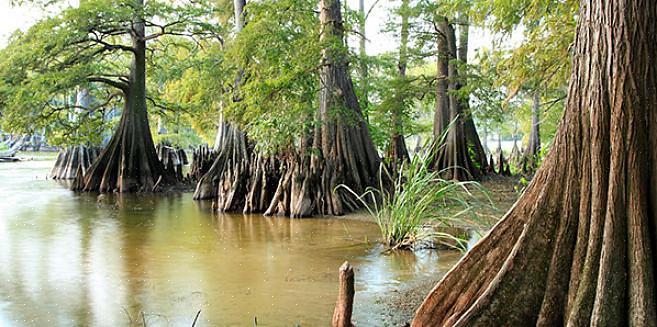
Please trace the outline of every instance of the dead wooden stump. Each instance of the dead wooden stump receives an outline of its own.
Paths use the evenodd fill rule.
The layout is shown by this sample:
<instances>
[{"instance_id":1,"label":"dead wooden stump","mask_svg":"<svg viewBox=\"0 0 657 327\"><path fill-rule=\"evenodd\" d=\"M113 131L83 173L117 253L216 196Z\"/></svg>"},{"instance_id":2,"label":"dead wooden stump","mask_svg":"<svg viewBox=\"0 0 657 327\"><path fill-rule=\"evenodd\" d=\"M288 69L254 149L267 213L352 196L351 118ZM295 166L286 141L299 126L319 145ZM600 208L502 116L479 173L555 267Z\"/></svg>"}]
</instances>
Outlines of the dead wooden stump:
<instances>
[{"instance_id":1,"label":"dead wooden stump","mask_svg":"<svg viewBox=\"0 0 657 327\"><path fill-rule=\"evenodd\" d=\"M353 268L346 260L339 269L339 292L332 320L331 327L351 327L354 325L351 321L355 289L354 286L354 273Z\"/></svg>"}]
</instances>

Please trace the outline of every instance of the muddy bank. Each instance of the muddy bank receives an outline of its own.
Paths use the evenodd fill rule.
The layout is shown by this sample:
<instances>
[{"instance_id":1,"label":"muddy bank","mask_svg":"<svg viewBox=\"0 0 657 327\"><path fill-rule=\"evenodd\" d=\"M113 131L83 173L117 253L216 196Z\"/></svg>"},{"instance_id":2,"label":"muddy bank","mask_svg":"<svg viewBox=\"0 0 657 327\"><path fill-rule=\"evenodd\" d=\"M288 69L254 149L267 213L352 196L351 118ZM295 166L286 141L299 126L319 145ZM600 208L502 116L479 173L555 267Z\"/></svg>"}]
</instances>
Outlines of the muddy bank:
<instances>
[{"instance_id":1,"label":"muddy bank","mask_svg":"<svg viewBox=\"0 0 657 327\"><path fill-rule=\"evenodd\" d=\"M385 326L395 327L407 325L412 319L415 312L426 296L444 276L448 269L441 267L436 274L425 276L416 280L400 284L385 295L377 297L376 301L380 306L379 311ZM491 176L480 183L488 193L475 192L476 199L473 210L476 215L484 219L478 221L488 228L502 217L512 206L521 194L522 185L518 177ZM370 217L365 213L349 215L347 218L362 220ZM464 254L454 251L455 255L461 256Z\"/></svg>"},{"instance_id":2,"label":"muddy bank","mask_svg":"<svg viewBox=\"0 0 657 327\"><path fill-rule=\"evenodd\" d=\"M381 313L384 322L384 326L396 327L405 326L411 321L416 310L420 305L426 296L440 280L444 275L444 273L438 273L436 275L400 285L385 296L382 296L377 300L385 304L384 308Z\"/></svg>"}]
</instances>

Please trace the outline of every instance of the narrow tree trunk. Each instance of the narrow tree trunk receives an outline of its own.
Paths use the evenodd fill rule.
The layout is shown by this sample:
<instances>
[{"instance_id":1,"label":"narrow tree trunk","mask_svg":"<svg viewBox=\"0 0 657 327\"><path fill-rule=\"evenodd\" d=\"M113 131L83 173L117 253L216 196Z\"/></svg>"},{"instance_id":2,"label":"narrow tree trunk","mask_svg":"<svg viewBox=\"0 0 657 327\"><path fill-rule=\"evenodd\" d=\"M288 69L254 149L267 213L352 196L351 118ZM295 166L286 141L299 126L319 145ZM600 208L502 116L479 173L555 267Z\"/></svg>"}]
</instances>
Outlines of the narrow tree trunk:
<instances>
[{"instance_id":1,"label":"narrow tree trunk","mask_svg":"<svg viewBox=\"0 0 657 327\"><path fill-rule=\"evenodd\" d=\"M505 216L443 279L429 295L417 311L411 326L657 326L656 263L654 255L657 244L657 132L657 69L653 62L657 55L654 39L657 34L657 2L621 0L613 1L581 1L566 111L550 151L525 193Z\"/></svg>"},{"instance_id":2,"label":"narrow tree trunk","mask_svg":"<svg viewBox=\"0 0 657 327\"><path fill-rule=\"evenodd\" d=\"M133 22L132 44L134 49L128 87L124 92L124 108L119 125L108 145L101 153L97 159L84 176L84 181L73 183L82 187L77 190L86 191L109 192L121 192L152 191L156 181L161 178L167 183L175 180L170 176L166 175L163 165L158 159L149 127L146 102L146 46L144 38L144 23L142 18L138 17ZM137 0L135 4L139 7L143 6L143 0Z\"/></svg>"},{"instance_id":3,"label":"narrow tree trunk","mask_svg":"<svg viewBox=\"0 0 657 327\"><path fill-rule=\"evenodd\" d=\"M524 157L523 159L525 162L524 166L529 170L535 170L537 163L539 159L539 155L541 146L540 137L540 93L537 89L533 94L533 101L531 118L532 120L528 144L524 152Z\"/></svg>"},{"instance_id":4,"label":"narrow tree trunk","mask_svg":"<svg viewBox=\"0 0 657 327\"><path fill-rule=\"evenodd\" d=\"M433 169L444 172L446 178L450 178L458 180L470 180L478 178L480 171L474 166L470 157L466 140L465 119L458 96L455 92L458 88L458 74L456 65L453 60L457 55L455 31L446 18L440 18L437 25L439 30L438 43L438 75L436 103L436 108L434 118L434 141L432 145L434 154L432 160ZM445 133L444 143L439 142Z\"/></svg>"},{"instance_id":5,"label":"narrow tree trunk","mask_svg":"<svg viewBox=\"0 0 657 327\"><path fill-rule=\"evenodd\" d=\"M439 138L446 133L446 127L450 125L449 106L449 99L447 93L448 89L449 71L448 73L449 51L447 41L447 36L442 32L448 28L442 25L447 25L446 19L440 19L438 28L439 28L437 39L437 71L436 94L433 128L433 132L434 140Z\"/></svg>"},{"instance_id":6,"label":"narrow tree trunk","mask_svg":"<svg viewBox=\"0 0 657 327\"><path fill-rule=\"evenodd\" d=\"M472 159L480 171L486 171L488 163L486 153L479 137L469 105L469 93L461 103L462 112L463 112L465 136L467 141L468 153L472 153ZM459 20L460 22L458 30L459 31L457 55L459 61L462 65L466 65L468 61L469 23L469 15L463 10L459 15ZM461 78L459 88L467 86L464 78Z\"/></svg>"},{"instance_id":7,"label":"narrow tree trunk","mask_svg":"<svg viewBox=\"0 0 657 327\"><path fill-rule=\"evenodd\" d=\"M363 107L366 108L369 106L368 91L368 69L366 60L367 56L366 49L366 21L365 4L364 0L359 0L359 11L360 19L358 24L359 32L359 70L361 82L362 95L363 103Z\"/></svg>"},{"instance_id":8,"label":"narrow tree trunk","mask_svg":"<svg viewBox=\"0 0 657 327\"><path fill-rule=\"evenodd\" d=\"M406 77L406 72L408 61L409 16L408 18L409 0L402 0L402 4L400 9L401 21L399 60L398 68L400 83L400 88L397 92L396 106L392 110L391 116L392 130L387 156L392 173L396 174L402 162L410 160L404 135L403 123L403 119L405 103L405 97Z\"/></svg>"}]
</instances>

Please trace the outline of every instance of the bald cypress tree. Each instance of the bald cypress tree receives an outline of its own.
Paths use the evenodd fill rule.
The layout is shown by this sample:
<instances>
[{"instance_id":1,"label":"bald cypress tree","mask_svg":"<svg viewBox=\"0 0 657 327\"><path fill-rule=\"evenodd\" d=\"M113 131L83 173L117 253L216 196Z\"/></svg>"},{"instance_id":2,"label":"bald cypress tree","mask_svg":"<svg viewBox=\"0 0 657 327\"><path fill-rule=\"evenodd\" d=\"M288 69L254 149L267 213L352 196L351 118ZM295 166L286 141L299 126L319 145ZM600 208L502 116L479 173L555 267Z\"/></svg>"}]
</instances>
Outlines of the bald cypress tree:
<instances>
[{"instance_id":1,"label":"bald cypress tree","mask_svg":"<svg viewBox=\"0 0 657 327\"><path fill-rule=\"evenodd\" d=\"M431 292L417 311L411 326L653 326L657 325L656 266L654 252L657 247L657 131L651 127L657 124L657 71L653 62L657 55L655 40L657 33L657 3L653 1L614 0L581 1L566 111L549 154L524 194L505 216L443 279Z\"/></svg>"}]
</instances>

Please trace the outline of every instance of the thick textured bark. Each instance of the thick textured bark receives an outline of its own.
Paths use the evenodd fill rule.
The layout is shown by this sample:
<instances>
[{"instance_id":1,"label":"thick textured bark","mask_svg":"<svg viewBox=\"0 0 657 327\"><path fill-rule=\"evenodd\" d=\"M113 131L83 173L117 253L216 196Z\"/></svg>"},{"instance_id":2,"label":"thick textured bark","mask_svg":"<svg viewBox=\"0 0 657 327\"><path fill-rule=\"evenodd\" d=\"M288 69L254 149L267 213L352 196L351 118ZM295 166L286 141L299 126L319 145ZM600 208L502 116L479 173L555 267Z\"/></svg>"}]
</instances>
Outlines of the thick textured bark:
<instances>
[{"instance_id":1,"label":"thick textured bark","mask_svg":"<svg viewBox=\"0 0 657 327\"><path fill-rule=\"evenodd\" d=\"M98 158L84 175L83 180L75 183L80 191L113 192L125 192L152 191L155 184L159 180L163 181L161 185L175 181L166 173L163 165L158 158L149 127L146 102L146 43L144 39L144 21L138 16L133 23L132 43L133 51L128 87L124 89L124 109L118 126L112 138L107 146L100 154ZM143 0L138 0L134 3L139 6L143 6Z\"/></svg>"},{"instance_id":2,"label":"thick textured bark","mask_svg":"<svg viewBox=\"0 0 657 327\"><path fill-rule=\"evenodd\" d=\"M479 178L480 171L474 165L470 157L466 138L465 125L466 118L463 114L461 105L458 96L455 92L458 87L458 76L457 67L453 60L457 55L455 31L446 18L440 18L437 25L439 32L437 43L438 57L438 75L436 101L436 107L434 117L434 135L432 165L433 169L444 172L446 177L458 180L470 180ZM444 142L439 142L444 135Z\"/></svg>"},{"instance_id":3,"label":"thick textured bark","mask_svg":"<svg viewBox=\"0 0 657 327\"><path fill-rule=\"evenodd\" d=\"M390 169L394 176L402 163L410 160L404 135L403 123L404 107L404 90L397 90L396 101L397 105L392 109L391 118L391 123L392 129L386 157ZM409 16L408 18L409 0L402 0L401 9L400 7L401 17L400 44L398 70L401 87L405 87L404 83L406 79L406 73L408 61Z\"/></svg>"},{"instance_id":4,"label":"thick textured bark","mask_svg":"<svg viewBox=\"0 0 657 327\"><path fill-rule=\"evenodd\" d=\"M217 135L215 141L214 150L217 154L212 165L198 181L194 196L195 200L210 199L216 199L215 207L221 211L234 211L241 210L245 204L244 194L246 190L246 184L249 177L250 157L250 152L246 134L233 124L224 120L223 113L220 113ZM235 33L240 33L245 24L244 15L245 0L233 0L235 25ZM239 92L239 86L242 76L241 71L236 78L233 101L240 101Z\"/></svg>"},{"instance_id":5,"label":"thick textured bark","mask_svg":"<svg viewBox=\"0 0 657 327\"><path fill-rule=\"evenodd\" d=\"M304 137L300 149L291 148L273 157L262 156L248 144L245 134L226 123L221 151L210 170L201 178L194 195L195 199L216 198L215 207L222 211L262 212L266 215L287 215L291 217L303 217L318 214L340 215L358 208L359 204L348 191L337 187L344 184L357 193L363 193L366 187L376 185L380 161L358 103L351 80L347 73L347 62L340 47L344 47L344 34L339 1L320 1L322 29L322 41L337 41L323 52L323 62L320 81L320 106L315 119L319 122L310 136Z\"/></svg>"},{"instance_id":6,"label":"thick textured bark","mask_svg":"<svg viewBox=\"0 0 657 327\"><path fill-rule=\"evenodd\" d=\"M524 155L524 167L529 170L535 170L537 163L539 159L539 155L541 147L540 134L540 91L535 91L533 95L533 99L532 112L531 117L532 121L528 143L527 147L525 148Z\"/></svg>"},{"instance_id":7,"label":"thick textured bark","mask_svg":"<svg viewBox=\"0 0 657 327\"><path fill-rule=\"evenodd\" d=\"M202 176L197 184L193 199L218 199L217 208L223 211L230 211L241 210L244 203L243 193L246 186L246 181L248 177L249 155L249 151L245 134L231 124L227 123L222 123L220 132L221 138L220 150L209 170Z\"/></svg>"},{"instance_id":8,"label":"thick textured bark","mask_svg":"<svg viewBox=\"0 0 657 327\"><path fill-rule=\"evenodd\" d=\"M429 295L417 311L411 326L653 326L657 325L657 312L655 276L656 263L654 255L657 243L657 131L653 127L657 125L657 70L653 62L657 55L657 2L649 0L581 1L566 112L549 153L524 194L505 216L443 279Z\"/></svg>"},{"instance_id":9,"label":"thick textured bark","mask_svg":"<svg viewBox=\"0 0 657 327\"><path fill-rule=\"evenodd\" d=\"M377 185L378 168L381 162L368 130L355 94L352 81L347 72L347 62L343 54L344 40L344 28L338 0L320 0L321 39L334 45L323 50L322 66L320 74L320 90L319 101L320 105L317 115L318 124L315 128L312 140L312 147L317 151L307 151L310 140L306 140L299 154L289 156L282 168L284 170L275 195L266 214L287 214L293 217L300 217L318 214L342 215L359 207L352 195L337 186L345 185L355 192L360 194L369 186Z\"/></svg>"}]
</instances>

